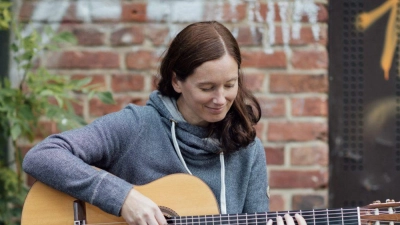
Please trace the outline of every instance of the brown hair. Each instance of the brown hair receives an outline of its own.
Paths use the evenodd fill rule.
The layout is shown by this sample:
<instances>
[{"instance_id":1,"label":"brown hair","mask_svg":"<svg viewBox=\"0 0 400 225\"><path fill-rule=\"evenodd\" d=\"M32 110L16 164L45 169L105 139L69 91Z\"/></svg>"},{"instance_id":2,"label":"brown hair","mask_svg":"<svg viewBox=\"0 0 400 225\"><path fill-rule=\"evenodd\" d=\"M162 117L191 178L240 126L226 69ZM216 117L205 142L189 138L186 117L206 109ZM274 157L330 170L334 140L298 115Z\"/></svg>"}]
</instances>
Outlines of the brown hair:
<instances>
[{"instance_id":1,"label":"brown hair","mask_svg":"<svg viewBox=\"0 0 400 225\"><path fill-rule=\"evenodd\" d=\"M215 60L220 58L226 54L232 56L237 63L239 71L238 88L238 92L233 104L224 119L218 122L209 124L210 135L216 136L220 142L222 150L226 153L233 152L249 145L254 139L256 135L254 125L259 121L261 114L261 110L259 104L255 98L243 85L243 76L240 69L241 63L241 56L239 47L236 40L228 29L221 24L215 21L208 22L200 22L189 25L180 32L171 43L161 63L160 72L161 78L158 84L158 89L163 95L178 98L180 94L175 91L172 85L173 72L179 81L185 81L187 77L193 74L194 70L205 62Z\"/></svg>"}]
</instances>

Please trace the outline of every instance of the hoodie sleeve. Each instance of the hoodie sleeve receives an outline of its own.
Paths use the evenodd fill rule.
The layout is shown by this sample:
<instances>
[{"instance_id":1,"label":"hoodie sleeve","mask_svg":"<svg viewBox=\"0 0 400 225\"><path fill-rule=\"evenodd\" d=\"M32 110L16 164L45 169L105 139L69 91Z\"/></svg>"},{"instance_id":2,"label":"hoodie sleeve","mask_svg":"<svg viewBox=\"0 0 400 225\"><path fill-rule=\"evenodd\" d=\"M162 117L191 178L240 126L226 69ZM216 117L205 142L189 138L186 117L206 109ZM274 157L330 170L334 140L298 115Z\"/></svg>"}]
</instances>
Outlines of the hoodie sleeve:
<instances>
[{"instance_id":1,"label":"hoodie sleeve","mask_svg":"<svg viewBox=\"0 0 400 225\"><path fill-rule=\"evenodd\" d=\"M249 213L261 212L265 212L269 211L269 197L267 196L268 180L267 175L266 158L264 148L260 140L256 137L256 142L254 148L253 161L247 193L244 208L244 212Z\"/></svg>"},{"instance_id":2,"label":"hoodie sleeve","mask_svg":"<svg viewBox=\"0 0 400 225\"><path fill-rule=\"evenodd\" d=\"M23 162L23 170L38 180L52 187L68 194L76 198L83 200L92 204L111 214L118 216L123 203L129 191L132 189L133 185L120 178L105 171L111 166L114 161L125 149L125 141L129 139L135 138L135 134L140 131L141 126L138 113L134 106L130 106L120 111L104 116L96 120L90 124L81 128L50 136L32 148L26 155ZM93 166L103 169L102 170L96 169Z\"/></svg>"}]
</instances>

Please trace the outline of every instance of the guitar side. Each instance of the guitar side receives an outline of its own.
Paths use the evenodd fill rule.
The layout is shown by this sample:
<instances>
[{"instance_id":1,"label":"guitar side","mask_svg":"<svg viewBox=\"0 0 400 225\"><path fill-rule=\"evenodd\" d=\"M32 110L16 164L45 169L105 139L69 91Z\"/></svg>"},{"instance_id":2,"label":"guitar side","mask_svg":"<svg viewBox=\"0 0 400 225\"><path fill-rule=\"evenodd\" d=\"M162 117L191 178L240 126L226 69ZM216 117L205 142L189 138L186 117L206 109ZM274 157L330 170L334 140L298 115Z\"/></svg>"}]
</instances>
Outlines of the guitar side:
<instances>
[{"instance_id":1,"label":"guitar side","mask_svg":"<svg viewBox=\"0 0 400 225\"><path fill-rule=\"evenodd\" d=\"M197 215L206 215L219 214L218 204L210 188L202 181L198 178L187 174L172 174L142 186L135 186L135 189L151 199L158 205L170 208L180 216ZM36 182L29 191L24 204L21 220L21 225L55 225L69 225L73 224L74 215L73 214L73 202L75 198L56 190L40 182ZM106 223L125 222L123 218L109 214L90 204L86 203L86 217L88 223Z\"/></svg>"}]
</instances>

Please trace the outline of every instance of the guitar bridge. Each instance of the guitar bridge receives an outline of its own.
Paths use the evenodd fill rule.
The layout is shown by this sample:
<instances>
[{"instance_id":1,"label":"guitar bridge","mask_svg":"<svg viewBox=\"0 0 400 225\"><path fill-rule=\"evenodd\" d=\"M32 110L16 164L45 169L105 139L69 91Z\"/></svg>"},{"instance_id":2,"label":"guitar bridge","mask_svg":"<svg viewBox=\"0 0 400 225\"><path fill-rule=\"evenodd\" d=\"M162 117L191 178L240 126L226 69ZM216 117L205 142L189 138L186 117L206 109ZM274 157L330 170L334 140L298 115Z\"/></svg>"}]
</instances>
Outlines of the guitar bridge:
<instances>
[{"instance_id":1,"label":"guitar bridge","mask_svg":"<svg viewBox=\"0 0 400 225\"><path fill-rule=\"evenodd\" d=\"M86 225L86 211L85 202L81 200L76 200L73 202L74 218L74 225Z\"/></svg>"}]
</instances>

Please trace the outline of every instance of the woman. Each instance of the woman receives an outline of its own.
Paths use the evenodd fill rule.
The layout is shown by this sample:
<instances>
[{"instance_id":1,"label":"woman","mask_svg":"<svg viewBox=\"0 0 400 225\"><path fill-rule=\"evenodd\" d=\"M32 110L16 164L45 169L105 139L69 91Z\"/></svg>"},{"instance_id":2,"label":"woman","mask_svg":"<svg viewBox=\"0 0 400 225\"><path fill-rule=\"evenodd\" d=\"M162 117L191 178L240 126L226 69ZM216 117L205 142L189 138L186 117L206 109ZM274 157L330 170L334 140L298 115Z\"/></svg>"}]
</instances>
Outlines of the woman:
<instances>
[{"instance_id":1,"label":"woman","mask_svg":"<svg viewBox=\"0 0 400 225\"><path fill-rule=\"evenodd\" d=\"M137 185L145 184L169 174L178 173L189 173L200 178L208 184L217 198L221 213L248 213L268 211L266 160L262 143L256 137L254 126L260 119L260 107L256 100L243 86L240 68L241 62L240 50L235 39L227 28L217 22L200 22L190 25L180 32L172 42L161 64L160 71L161 78L158 85L158 90L152 93L146 106L129 105L121 111L103 116L85 127L50 136L30 150L24 159L23 167L26 172L41 181L59 190L97 206L109 213L122 216L129 224L165 224L166 220L154 202L136 191L132 184ZM97 171L93 166L103 169Z\"/></svg>"}]
</instances>

